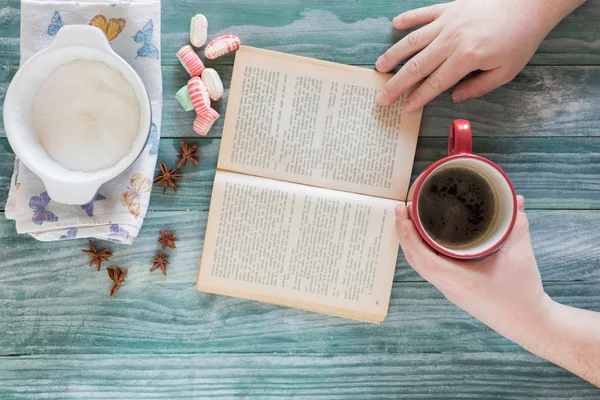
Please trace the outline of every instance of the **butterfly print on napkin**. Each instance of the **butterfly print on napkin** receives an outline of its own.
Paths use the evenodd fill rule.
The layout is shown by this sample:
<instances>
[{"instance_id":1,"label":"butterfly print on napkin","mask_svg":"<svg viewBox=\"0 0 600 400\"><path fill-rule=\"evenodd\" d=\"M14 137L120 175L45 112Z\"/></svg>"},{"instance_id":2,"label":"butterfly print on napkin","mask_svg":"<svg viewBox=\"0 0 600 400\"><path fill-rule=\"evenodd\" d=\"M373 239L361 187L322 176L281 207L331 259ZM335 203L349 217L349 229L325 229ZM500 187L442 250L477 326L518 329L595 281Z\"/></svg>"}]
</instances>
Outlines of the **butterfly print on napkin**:
<instances>
[{"instance_id":1,"label":"butterfly print on napkin","mask_svg":"<svg viewBox=\"0 0 600 400\"><path fill-rule=\"evenodd\" d=\"M51 200L48 195L46 191L37 196L33 196L30 200L29 205L34 211L32 219L36 225L41 225L45 222L54 222L58 221L58 217L55 214L48 210L46 208Z\"/></svg>"},{"instance_id":2,"label":"butterfly print on napkin","mask_svg":"<svg viewBox=\"0 0 600 400\"><path fill-rule=\"evenodd\" d=\"M150 157L158 153L159 141L157 125L153 122L152 122L149 136L147 144L147 146L150 146L149 153Z\"/></svg>"},{"instance_id":3,"label":"butterfly print on napkin","mask_svg":"<svg viewBox=\"0 0 600 400\"><path fill-rule=\"evenodd\" d=\"M142 57L146 58L159 59L159 52L157 48L151 41L154 29L153 21L150 19L146 25L133 36L134 41L137 43L142 44L142 47L138 49L136 58Z\"/></svg>"},{"instance_id":4,"label":"butterfly print on napkin","mask_svg":"<svg viewBox=\"0 0 600 400\"><path fill-rule=\"evenodd\" d=\"M104 200L107 198L106 197L98 193L97 193L93 199L93 200L86 204L82 205L81 206L82 209L86 211L87 215L92 218L94 211L94 203L98 201Z\"/></svg>"},{"instance_id":5,"label":"butterfly print on napkin","mask_svg":"<svg viewBox=\"0 0 600 400\"><path fill-rule=\"evenodd\" d=\"M58 11L55 11L53 15L50 23L47 29L47 34L51 36L55 36L63 25L63 23L61 15Z\"/></svg>"},{"instance_id":6,"label":"butterfly print on napkin","mask_svg":"<svg viewBox=\"0 0 600 400\"><path fill-rule=\"evenodd\" d=\"M111 233L116 234L122 234L129 235L129 232L117 224L112 224L110 227L110 229Z\"/></svg>"},{"instance_id":7,"label":"butterfly print on napkin","mask_svg":"<svg viewBox=\"0 0 600 400\"><path fill-rule=\"evenodd\" d=\"M126 20L122 18L112 18L111 17L109 21L104 15L99 14L94 16L88 25L94 26L98 28L104 32L107 37L110 42L117 37L123 30L126 24Z\"/></svg>"},{"instance_id":8,"label":"butterfly print on napkin","mask_svg":"<svg viewBox=\"0 0 600 400\"><path fill-rule=\"evenodd\" d=\"M72 239L76 238L77 234L77 228L69 228L66 233L65 235L62 235L58 238L61 240L65 240Z\"/></svg>"},{"instance_id":9,"label":"butterfly print on napkin","mask_svg":"<svg viewBox=\"0 0 600 400\"><path fill-rule=\"evenodd\" d=\"M122 193L121 198L121 202L123 206L127 207L129 211L134 218L139 218L141 206L141 197L151 191L152 186L152 182L140 173L135 173L130 180L130 186L126 186L128 190Z\"/></svg>"}]
</instances>

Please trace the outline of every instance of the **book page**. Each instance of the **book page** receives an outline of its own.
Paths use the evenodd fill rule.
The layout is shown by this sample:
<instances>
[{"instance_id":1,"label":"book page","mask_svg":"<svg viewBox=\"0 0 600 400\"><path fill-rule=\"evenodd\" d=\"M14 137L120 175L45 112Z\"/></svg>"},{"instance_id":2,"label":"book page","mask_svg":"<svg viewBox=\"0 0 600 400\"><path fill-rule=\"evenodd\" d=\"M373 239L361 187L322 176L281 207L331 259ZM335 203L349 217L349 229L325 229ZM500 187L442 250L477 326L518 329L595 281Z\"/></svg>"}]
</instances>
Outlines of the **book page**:
<instances>
[{"instance_id":1,"label":"book page","mask_svg":"<svg viewBox=\"0 0 600 400\"><path fill-rule=\"evenodd\" d=\"M371 70L242 46L236 55L218 165L222 169L281 180L399 200L405 200L412 169L422 111L410 113L402 109L404 97L389 108L375 105L375 96L391 76Z\"/></svg>"},{"instance_id":2,"label":"book page","mask_svg":"<svg viewBox=\"0 0 600 400\"><path fill-rule=\"evenodd\" d=\"M211 202L210 211L197 288L202 291L239 297L372 322L381 322L387 313L399 245L394 226L394 207L399 203L392 200L330 190L223 171L217 171Z\"/></svg>"}]
</instances>

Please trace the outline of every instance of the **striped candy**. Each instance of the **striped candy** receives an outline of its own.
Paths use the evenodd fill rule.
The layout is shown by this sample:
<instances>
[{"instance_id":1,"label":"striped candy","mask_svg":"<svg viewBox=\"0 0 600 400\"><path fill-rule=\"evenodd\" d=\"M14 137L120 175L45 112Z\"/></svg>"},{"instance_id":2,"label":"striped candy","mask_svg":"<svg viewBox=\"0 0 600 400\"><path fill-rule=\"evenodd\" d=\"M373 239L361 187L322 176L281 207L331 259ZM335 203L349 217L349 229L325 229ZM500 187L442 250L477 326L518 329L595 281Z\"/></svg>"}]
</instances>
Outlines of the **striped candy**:
<instances>
[{"instance_id":1,"label":"striped candy","mask_svg":"<svg viewBox=\"0 0 600 400\"><path fill-rule=\"evenodd\" d=\"M205 55L207 59L214 59L222 56L230 52L237 50L240 46L240 40L237 36L233 35L223 35L215 39L208 44L205 49Z\"/></svg>"},{"instance_id":2,"label":"striped candy","mask_svg":"<svg viewBox=\"0 0 600 400\"><path fill-rule=\"evenodd\" d=\"M200 77L194 77L188 81L188 88L192 103L197 114L204 114L208 113L211 105L210 98L208 90L205 85L202 81Z\"/></svg>"},{"instance_id":3,"label":"striped candy","mask_svg":"<svg viewBox=\"0 0 600 400\"><path fill-rule=\"evenodd\" d=\"M192 77L196 77L201 75L205 68L203 63L196 52L194 50L191 45L186 45L179 50L176 55L179 60L186 70Z\"/></svg>"},{"instance_id":4,"label":"striped candy","mask_svg":"<svg viewBox=\"0 0 600 400\"><path fill-rule=\"evenodd\" d=\"M218 112L211 108L207 112L202 114L198 114L194 122L193 127L194 132L200 135L205 136L210 130L214 123L220 116Z\"/></svg>"}]
</instances>

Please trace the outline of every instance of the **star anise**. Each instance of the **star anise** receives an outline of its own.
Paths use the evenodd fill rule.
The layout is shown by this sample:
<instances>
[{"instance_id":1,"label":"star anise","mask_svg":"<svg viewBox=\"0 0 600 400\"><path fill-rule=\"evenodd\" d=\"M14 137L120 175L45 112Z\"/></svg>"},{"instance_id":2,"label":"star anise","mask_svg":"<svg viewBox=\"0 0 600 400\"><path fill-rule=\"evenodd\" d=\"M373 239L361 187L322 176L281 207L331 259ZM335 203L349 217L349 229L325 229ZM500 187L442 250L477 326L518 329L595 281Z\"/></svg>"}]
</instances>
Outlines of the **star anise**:
<instances>
[{"instance_id":1,"label":"star anise","mask_svg":"<svg viewBox=\"0 0 600 400\"><path fill-rule=\"evenodd\" d=\"M121 284L123 283L128 272L129 269L121 270L118 265L115 265L114 268L107 268L108 275L114 283L110 291L110 296L113 296L119 289Z\"/></svg>"},{"instance_id":2,"label":"star anise","mask_svg":"<svg viewBox=\"0 0 600 400\"><path fill-rule=\"evenodd\" d=\"M162 248L164 249L167 247L172 248L176 248L175 241L179 241L178 237L174 236L174 232L173 231L163 230L165 231L161 230L158 232L160 233L160 237L158 241L158 242L162 244Z\"/></svg>"},{"instance_id":3,"label":"star anise","mask_svg":"<svg viewBox=\"0 0 600 400\"><path fill-rule=\"evenodd\" d=\"M179 160L176 166L177 169L184 167L187 163L187 161L195 165L199 165L197 150L198 146L197 144L187 144L181 140L181 148L178 152L177 157Z\"/></svg>"},{"instance_id":4,"label":"star anise","mask_svg":"<svg viewBox=\"0 0 600 400\"><path fill-rule=\"evenodd\" d=\"M170 262L168 260L168 255L167 255L163 253L155 253L155 257L157 257L153 260L149 260L150 263L154 263L150 270L150 272L151 272L159 268L163 273L166 277L167 274L166 269L167 271L167 266Z\"/></svg>"},{"instance_id":5,"label":"star anise","mask_svg":"<svg viewBox=\"0 0 600 400\"><path fill-rule=\"evenodd\" d=\"M89 249L80 250L91 257L92 257L89 266L96 265L98 272L101 268L101 263L108 260L112 255L111 251L107 249L102 249L98 250L95 246L91 239L89 242Z\"/></svg>"},{"instance_id":6,"label":"star anise","mask_svg":"<svg viewBox=\"0 0 600 400\"><path fill-rule=\"evenodd\" d=\"M176 193L177 189L175 182L177 180L183 178L183 175L175 173L178 171L175 169L167 168L164 163L160 160L160 168L159 173L153 183L162 183L163 189L163 193L166 193L167 187L171 186Z\"/></svg>"}]
</instances>

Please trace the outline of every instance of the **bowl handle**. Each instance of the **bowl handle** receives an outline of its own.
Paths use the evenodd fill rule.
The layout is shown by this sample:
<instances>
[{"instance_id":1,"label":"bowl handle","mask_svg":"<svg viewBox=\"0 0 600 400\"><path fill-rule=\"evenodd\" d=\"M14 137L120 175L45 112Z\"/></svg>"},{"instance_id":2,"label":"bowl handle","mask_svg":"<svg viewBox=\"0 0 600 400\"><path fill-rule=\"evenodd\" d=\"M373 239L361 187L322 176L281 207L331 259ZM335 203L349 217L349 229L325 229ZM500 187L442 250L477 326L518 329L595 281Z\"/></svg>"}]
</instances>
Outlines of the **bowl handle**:
<instances>
[{"instance_id":1,"label":"bowl handle","mask_svg":"<svg viewBox=\"0 0 600 400\"><path fill-rule=\"evenodd\" d=\"M50 47L54 47L73 46L80 45L88 47L92 47L102 51L106 51L113 52L108 40L104 32L95 26L85 25L67 25L60 29L57 34L55 39Z\"/></svg>"},{"instance_id":2,"label":"bowl handle","mask_svg":"<svg viewBox=\"0 0 600 400\"><path fill-rule=\"evenodd\" d=\"M89 203L95 196L101 184L93 181L87 182L79 182L73 185L63 182L54 180L53 178L48 177L44 177L43 182L49 197L54 201L58 203L70 205L83 205Z\"/></svg>"}]
</instances>

